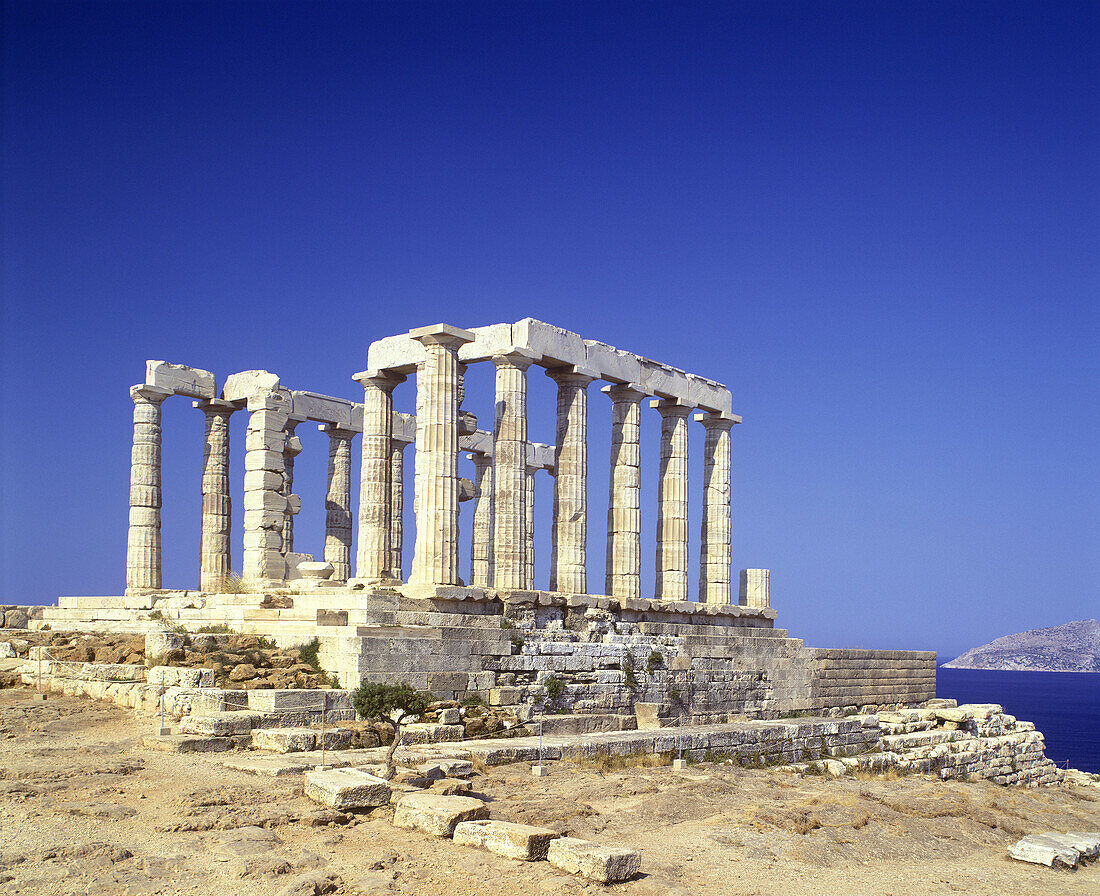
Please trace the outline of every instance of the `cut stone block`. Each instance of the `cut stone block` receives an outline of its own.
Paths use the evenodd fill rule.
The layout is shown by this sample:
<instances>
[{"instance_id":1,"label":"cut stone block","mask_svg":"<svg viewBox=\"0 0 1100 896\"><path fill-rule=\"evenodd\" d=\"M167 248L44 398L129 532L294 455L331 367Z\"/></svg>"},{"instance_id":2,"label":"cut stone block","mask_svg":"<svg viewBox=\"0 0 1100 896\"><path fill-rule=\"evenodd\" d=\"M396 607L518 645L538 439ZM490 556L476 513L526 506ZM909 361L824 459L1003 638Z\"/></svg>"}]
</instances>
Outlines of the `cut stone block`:
<instances>
[{"instance_id":1,"label":"cut stone block","mask_svg":"<svg viewBox=\"0 0 1100 896\"><path fill-rule=\"evenodd\" d=\"M199 736L183 734L165 736L155 735L143 737L143 745L147 748L159 751L183 753L198 752L220 752L231 750L236 746L232 737L221 737Z\"/></svg>"},{"instance_id":2,"label":"cut stone block","mask_svg":"<svg viewBox=\"0 0 1100 896\"><path fill-rule=\"evenodd\" d=\"M212 372L157 360L147 360L146 365L146 384L179 395L183 395L199 399L213 399L216 395L216 381Z\"/></svg>"},{"instance_id":3,"label":"cut stone block","mask_svg":"<svg viewBox=\"0 0 1100 896\"><path fill-rule=\"evenodd\" d=\"M634 850L601 846L578 838L562 837L551 841L548 851L548 861L553 867L603 883L613 883L627 880L637 874L640 869L640 854Z\"/></svg>"},{"instance_id":4,"label":"cut stone block","mask_svg":"<svg viewBox=\"0 0 1100 896\"><path fill-rule=\"evenodd\" d=\"M157 666L148 670L147 681L150 685L168 687L203 688L209 688L214 686L214 670L207 668L194 668Z\"/></svg>"},{"instance_id":5,"label":"cut stone block","mask_svg":"<svg viewBox=\"0 0 1100 896\"><path fill-rule=\"evenodd\" d=\"M491 820L463 821L455 827L453 838L456 844L482 848L499 855L524 861L545 860L551 841L560 835L549 829L522 824Z\"/></svg>"},{"instance_id":6,"label":"cut stone block","mask_svg":"<svg viewBox=\"0 0 1100 896\"><path fill-rule=\"evenodd\" d=\"M318 732L308 728L279 728L275 729L257 729L252 732L252 745L254 749L265 750L280 753L303 752L313 750L316 744Z\"/></svg>"},{"instance_id":7,"label":"cut stone block","mask_svg":"<svg viewBox=\"0 0 1100 896\"><path fill-rule=\"evenodd\" d=\"M1064 835L1052 833L1048 834L1028 835L1008 848L1008 855L1016 860L1053 867L1055 863L1071 868L1076 867L1080 857L1080 851L1069 843Z\"/></svg>"},{"instance_id":8,"label":"cut stone block","mask_svg":"<svg viewBox=\"0 0 1100 896\"><path fill-rule=\"evenodd\" d=\"M236 735L248 735L262 720L262 716L255 713L229 711L198 716L194 715L181 719L180 728L183 733L190 734L222 737Z\"/></svg>"},{"instance_id":9,"label":"cut stone block","mask_svg":"<svg viewBox=\"0 0 1100 896\"><path fill-rule=\"evenodd\" d=\"M305 795L316 802L333 809L361 809L378 807L389 804L391 791L389 783L379 777L357 769L333 769L321 771L307 771L305 775Z\"/></svg>"},{"instance_id":10,"label":"cut stone block","mask_svg":"<svg viewBox=\"0 0 1100 896\"><path fill-rule=\"evenodd\" d=\"M449 725L461 724L461 711L456 708L450 708L439 711L438 720L440 724Z\"/></svg>"},{"instance_id":11,"label":"cut stone block","mask_svg":"<svg viewBox=\"0 0 1100 896\"><path fill-rule=\"evenodd\" d=\"M418 830L438 836L451 837L458 823L488 818L489 809L482 801L472 797L440 795L420 792L405 794L398 800L393 821L394 826L406 829Z\"/></svg>"},{"instance_id":12,"label":"cut stone block","mask_svg":"<svg viewBox=\"0 0 1100 896\"><path fill-rule=\"evenodd\" d=\"M464 778L472 776L474 772L473 762L467 760L448 758L437 760L437 764L442 771L445 777L460 778Z\"/></svg>"}]
</instances>

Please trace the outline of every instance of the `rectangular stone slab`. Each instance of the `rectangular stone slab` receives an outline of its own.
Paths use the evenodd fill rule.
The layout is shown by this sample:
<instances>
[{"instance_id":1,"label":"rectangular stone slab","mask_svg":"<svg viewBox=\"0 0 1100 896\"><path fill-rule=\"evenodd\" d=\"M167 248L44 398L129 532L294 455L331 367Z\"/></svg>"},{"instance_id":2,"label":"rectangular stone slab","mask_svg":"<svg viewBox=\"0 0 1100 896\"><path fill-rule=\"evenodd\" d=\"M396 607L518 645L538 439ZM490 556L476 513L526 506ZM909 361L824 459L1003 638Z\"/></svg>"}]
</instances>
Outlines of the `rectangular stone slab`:
<instances>
[{"instance_id":1,"label":"rectangular stone slab","mask_svg":"<svg viewBox=\"0 0 1100 896\"><path fill-rule=\"evenodd\" d=\"M488 818L489 808L480 800L470 797L441 795L419 792L405 794L397 802L393 823L395 827L421 831L438 836L451 837L457 825L462 822Z\"/></svg>"},{"instance_id":2,"label":"rectangular stone slab","mask_svg":"<svg viewBox=\"0 0 1100 896\"><path fill-rule=\"evenodd\" d=\"M603 883L613 883L626 880L637 874L640 869L640 856L637 851L619 848L606 847L576 838L562 837L551 841L548 851L548 861L553 867Z\"/></svg>"},{"instance_id":3,"label":"rectangular stone slab","mask_svg":"<svg viewBox=\"0 0 1100 896\"><path fill-rule=\"evenodd\" d=\"M390 784L379 777L357 769L344 768L319 771L307 771L305 775L305 796L322 805L339 810L373 808L388 804L390 800Z\"/></svg>"},{"instance_id":4,"label":"rectangular stone slab","mask_svg":"<svg viewBox=\"0 0 1100 896\"><path fill-rule=\"evenodd\" d=\"M509 822L489 820L463 821L455 827L453 838L456 844L482 848L505 857L526 861L545 860L551 841L559 836L555 831L539 827Z\"/></svg>"}]
</instances>

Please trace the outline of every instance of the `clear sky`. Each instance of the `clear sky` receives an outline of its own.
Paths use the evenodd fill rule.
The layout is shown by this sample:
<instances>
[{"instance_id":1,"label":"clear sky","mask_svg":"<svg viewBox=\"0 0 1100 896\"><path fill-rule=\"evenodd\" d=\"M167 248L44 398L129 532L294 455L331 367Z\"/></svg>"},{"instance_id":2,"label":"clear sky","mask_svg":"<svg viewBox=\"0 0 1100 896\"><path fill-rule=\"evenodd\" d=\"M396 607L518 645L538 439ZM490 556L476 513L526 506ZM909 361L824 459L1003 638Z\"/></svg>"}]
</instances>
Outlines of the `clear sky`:
<instances>
[{"instance_id":1,"label":"clear sky","mask_svg":"<svg viewBox=\"0 0 1100 896\"><path fill-rule=\"evenodd\" d=\"M1008 632L1100 615L1100 174L1100 5L1093 3L213 3L35 3L4 3L0 603L51 602L60 594L119 594L123 588L133 384L152 357L226 373L266 367L290 387L362 399L354 381L372 339L441 320L465 327L534 317L727 383L745 423L734 430L734 567L769 567L779 624L814 646L933 648L948 656ZM165 404L165 585L196 587L202 415L181 398ZM590 584L602 585L609 402L594 389L590 401ZM321 553L326 439L306 424L295 489L303 498L296 548ZM652 584L657 415L645 411L643 583ZM531 438L553 441L553 383L532 374ZM538 582L545 587L551 484L538 482ZM473 367L468 408L490 422L491 374ZM693 425L693 515L698 520L702 428ZM239 488L244 414L234 415L234 480ZM400 409L413 409L409 385L396 394Z\"/></svg>"}]
</instances>

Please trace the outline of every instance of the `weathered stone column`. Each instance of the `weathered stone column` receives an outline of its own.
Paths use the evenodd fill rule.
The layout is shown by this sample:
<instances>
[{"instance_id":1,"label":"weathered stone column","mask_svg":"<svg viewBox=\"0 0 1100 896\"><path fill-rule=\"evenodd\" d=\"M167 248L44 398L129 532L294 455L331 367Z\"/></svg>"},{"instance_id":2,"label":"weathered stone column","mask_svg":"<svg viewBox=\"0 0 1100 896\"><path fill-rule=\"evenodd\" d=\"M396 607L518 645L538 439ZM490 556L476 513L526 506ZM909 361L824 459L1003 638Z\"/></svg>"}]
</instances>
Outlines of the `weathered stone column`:
<instances>
[{"instance_id":1,"label":"weathered stone column","mask_svg":"<svg viewBox=\"0 0 1100 896\"><path fill-rule=\"evenodd\" d=\"M246 404L250 413L246 437L244 488L244 551L242 577L254 586L278 585L285 581L287 568L283 544L287 509L289 502L285 492L285 476L284 463L290 400L287 390L278 389L269 393L249 397Z\"/></svg>"},{"instance_id":2,"label":"weathered stone column","mask_svg":"<svg viewBox=\"0 0 1100 896\"><path fill-rule=\"evenodd\" d=\"M404 376L372 371L365 371L352 377L364 387L362 458L358 515L359 525L355 576L358 581L368 584L376 583L391 579L391 538L392 496L391 492L392 390L404 380Z\"/></svg>"},{"instance_id":3,"label":"weathered stone column","mask_svg":"<svg viewBox=\"0 0 1100 896\"><path fill-rule=\"evenodd\" d=\"M708 413L696 415L695 419L703 425L705 430L704 455L703 509L701 529L699 598L700 603L731 604L731 455L730 432L735 420Z\"/></svg>"},{"instance_id":4,"label":"weathered stone column","mask_svg":"<svg viewBox=\"0 0 1100 896\"><path fill-rule=\"evenodd\" d=\"M162 504L161 483L161 404L172 392L145 385L134 385L129 392L134 404L133 422L134 430L132 447L126 572L127 590L161 589L162 585L161 561L162 557L160 514Z\"/></svg>"},{"instance_id":5,"label":"weathered stone column","mask_svg":"<svg viewBox=\"0 0 1100 896\"><path fill-rule=\"evenodd\" d=\"M535 542L535 522L534 518L535 506L535 475L540 468L533 465L527 465L525 473L525 530L524 534L525 542L525 568L523 589L534 590Z\"/></svg>"},{"instance_id":6,"label":"weathered stone column","mask_svg":"<svg viewBox=\"0 0 1100 896\"><path fill-rule=\"evenodd\" d=\"M473 513L472 529L470 585L476 587L490 587L492 583L492 551L493 461L491 456L479 451L468 455L475 465L475 473L474 484L477 491Z\"/></svg>"},{"instance_id":7,"label":"weathered stone column","mask_svg":"<svg viewBox=\"0 0 1100 896\"><path fill-rule=\"evenodd\" d=\"M326 530L324 552L324 560L333 566L332 581L347 581L351 573L352 519L351 504L351 442L358 433L333 425L326 425L318 428L329 436L329 456L326 498Z\"/></svg>"},{"instance_id":8,"label":"weathered stone column","mask_svg":"<svg viewBox=\"0 0 1100 896\"><path fill-rule=\"evenodd\" d=\"M390 458L390 547L391 557L389 568L391 576L397 580L402 580L403 552L403 516L404 454L406 443L391 439Z\"/></svg>"},{"instance_id":9,"label":"weathered stone column","mask_svg":"<svg viewBox=\"0 0 1100 896\"><path fill-rule=\"evenodd\" d=\"M658 489L658 510L656 560L655 597L664 601L687 601L689 597L687 572L688 558L688 499L689 483L687 418L692 408L669 400L657 400L650 403L662 416Z\"/></svg>"},{"instance_id":10,"label":"weathered stone column","mask_svg":"<svg viewBox=\"0 0 1100 896\"><path fill-rule=\"evenodd\" d=\"M769 586L770 570L766 569L744 569L740 571L739 605L760 609L767 609L770 605Z\"/></svg>"},{"instance_id":11,"label":"weathered stone column","mask_svg":"<svg viewBox=\"0 0 1100 896\"><path fill-rule=\"evenodd\" d=\"M286 438L283 450L284 478L283 495L287 498L288 504L284 519L283 534L283 554L294 551L294 516L300 511L300 498L293 493L294 464L296 457L303 451L302 443L295 433L299 420L288 420L286 428Z\"/></svg>"},{"instance_id":12,"label":"weathered stone column","mask_svg":"<svg viewBox=\"0 0 1100 896\"><path fill-rule=\"evenodd\" d=\"M416 507L416 537L410 584L457 584L459 580L458 559L458 529L459 507L457 460L459 434L458 419L458 350L461 345L474 340L474 333L443 324L411 330L409 336L425 345L425 358L417 373L417 418L415 451Z\"/></svg>"},{"instance_id":13,"label":"weathered stone column","mask_svg":"<svg viewBox=\"0 0 1100 896\"><path fill-rule=\"evenodd\" d=\"M580 594L587 593L586 561L587 537L587 387L596 377L593 373L571 369L546 371L558 386L556 444L556 472L554 494L549 590Z\"/></svg>"},{"instance_id":14,"label":"weathered stone column","mask_svg":"<svg viewBox=\"0 0 1100 896\"><path fill-rule=\"evenodd\" d=\"M222 591L232 571L231 550L232 515L229 476L230 446L230 417L236 408L233 403L217 400L207 400L192 403L205 414L205 429L201 492L200 579L200 591Z\"/></svg>"},{"instance_id":15,"label":"weathered stone column","mask_svg":"<svg viewBox=\"0 0 1100 896\"><path fill-rule=\"evenodd\" d=\"M605 590L607 594L616 597L639 598L641 594L640 567L641 563L640 462L640 402L646 394L627 385L611 385L602 389L612 399L612 423L609 488Z\"/></svg>"},{"instance_id":16,"label":"weathered stone column","mask_svg":"<svg viewBox=\"0 0 1100 896\"><path fill-rule=\"evenodd\" d=\"M527 464L526 373L534 358L528 351L515 351L492 358L496 371L496 416L494 430L493 514L494 530L493 547L494 587L503 590L520 590L528 588L527 537Z\"/></svg>"}]
</instances>

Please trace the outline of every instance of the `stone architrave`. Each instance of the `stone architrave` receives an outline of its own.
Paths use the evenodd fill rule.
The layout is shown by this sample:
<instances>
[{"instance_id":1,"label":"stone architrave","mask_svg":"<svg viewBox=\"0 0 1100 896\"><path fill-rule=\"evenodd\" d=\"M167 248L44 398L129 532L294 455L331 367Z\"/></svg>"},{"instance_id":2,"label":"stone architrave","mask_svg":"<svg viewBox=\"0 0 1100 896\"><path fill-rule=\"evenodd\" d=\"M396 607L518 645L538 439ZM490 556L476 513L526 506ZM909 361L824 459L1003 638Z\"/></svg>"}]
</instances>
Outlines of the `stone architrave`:
<instances>
[{"instance_id":1,"label":"stone architrave","mask_svg":"<svg viewBox=\"0 0 1100 896\"><path fill-rule=\"evenodd\" d=\"M689 597L687 572L688 560L688 498L689 484L687 419L692 408L670 400L657 400L650 403L662 416L658 486L658 511L656 557L655 598L665 601L687 601Z\"/></svg>"},{"instance_id":2,"label":"stone architrave","mask_svg":"<svg viewBox=\"0 0 1100 896\"><path fill-rule=\"evenodd\" d=\"M534 587L535 547L535 475L541 467L529 464L526 468L525 483L525 571L523 588L532 591Z\"/></svg>"},{"instance_id":3,"label":"stone architrave","mask_svg":"<svg viewBox=\"0 0 1100 896\"><path fill-rule=\"evenodd\" d=\"M529 351L516 350L492 358L496 371L496 416L494 430L493 514L494 533L493 542L494 587L501 590L522 590L529 587L527 552L527 394L526 373L535 357Z\"/></svg>"},{"instance_id":4,"label":"stone architrave","mask_svg":"<svg viewBox=\"0 0 1100 896\"><path fill-rule=\"evenodd\" d=\"M390 456L390 548L391 558L388 571L395 580L402 580L403 558L403 512L404 480L404 453L407 443L391 439Z\"/></svg>"},{"instance_id":5,"label":"stone architrave","mask_svg":"<svg viewBox=\"0 0 1100 896\"><path fill-rule=\"evenodd\" d=\"M329 455L326 500L326 530L324 550L324 560L333 566L332 581L348 581L351 573L352 531L351 488L351 444L357 432L332 425L326 425L318 428L329 436Z\"/></svg>"},{"instance_id":6,"label":"stone architrave","mask_svg":"<svg viewBox=\"0 0 1100 896\"><path fill-rule=\"evenodd\" d=\"M703 509L701 528L699 602L719 604L731 604L731 455L730 432L735 420L715 414L698 414L695 418L705 429L704 454Z\"/></svg>"},{"instance_id":7,"label":"stone architrave","mask_svg":"<svg viewBox=\"0 0 1100 896\"><path fill-rule=\"evenodd\" d=\"M231 551L232 518L229 473L230 449L230 416L237 409L233 403L217 400L193 402L193 406L203 411L205 418L204 448L201 487L200 586L201 591L218 591L223 589L232 572Z\"/></svg>"},{"instance_id":8,"label":"stone architrave","mask_svg":"<svg viewBox=\"0 0 1100 896\"><path fill-rule=\"evenodd\" d=\"M283 541L287 509L290 502L286 495L284 463L290 403L289 390L276 388L265 394L258 394L247 398L247 407L250 413L246 437L244 488L244 549L242 577L254 586L280 585L285 581L287 570Z\"/></svg>"},{"instance_id":9,"label":"stone architrave","mask_svg":"<svg viewBox=\"0 0 1100 896\"><path fill-rule=\"evenodd\" d=\"M284 457L284 481L283 494L287 499L288 503L283 525L283 553L288 553L294 551L294 518L300 506L298 499L293 495L293 483L295 458L304 450L301 441L295 434L296 427L300 421L290 419L287 424L286 431L286 438L283 451Z\"/></svg>"},{"instance_id":10,"label":"stone architrave","mask_svg":"<svg viewBox=\"0 0 1100 896\"><path fill-rule=\"evenodd\" d=\"M127 590L156 590L162 587L161 561L162 557L161 528L161 404L172 392L151 386L135 385L129 390L134 406L133 420L134 428L132 448L129 500L130 504L126 570Z\"/></svg>"},{"instance_id":11,"label":"stone architrave","mask_svg":"<svg viewBox=\"0 0 1100 896\"><path fill-rule=\"evenodd\" d=\"M546 371L558 385L554 501L549 590L580 594L587 593L586 559L587 545L587 387L597 377L592 372L571 369Z\"/></svg>"},{"instance_id":12,"label":"stone architrave","mask_svg":"<svg viewBox=\"0 0 1100 896\"><path fill-rule=\"evenodd\" d=\"M472 525L470 585L476 587L492 587L492 551L493 461L491 456L480 452L468 454L475 467L475 476L474 481L476 493Z\"/></svg>"},{"instance_id":13,"label":"stone architrave","mask_svg":"<svg viewBox=\"0 0 1100 896\"><path fill-rule=\"evenodd\" d=\"M417 372L417 416L415 454L415 483L416 536L410 583L424 585L447 585L459 583L458 557L459 487L457 471L459 431L458 421L459 399L458 348L475 339L474 334L453 326L440 324L409 331L409 335L425 347L425 357Z\"/></svg>"},{"instance_id":14,"label":"stone architrave","mask_svg":"<svg viewBox=\"0 0 1100 896\"><path fill-rule=\"evenodd\" d=\"M392 579L391 528L392 506L391 481L392 403L392 390L404 380L405 376L383 372L366 371L353 377L364 387L362 461L360 474L359 527L355 575L357 580L370 584Z\"/></svg>"},{"instance_id":15,"label":"stone architrave","mask_svg":"<svg viewBox=\"0 0 1100 896\"><path fill-rule=\"evenodd\" d=\"M639 598L641 594L640 427L640 403L645 393L628 385L616 384L602 389L612 400L612 422L608 512L605 593L618 598Z\"/></svg>"}]
</instances>

